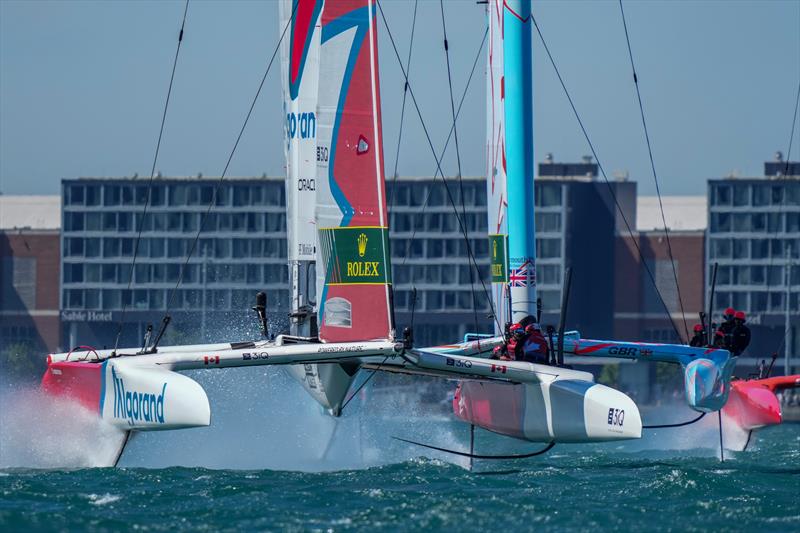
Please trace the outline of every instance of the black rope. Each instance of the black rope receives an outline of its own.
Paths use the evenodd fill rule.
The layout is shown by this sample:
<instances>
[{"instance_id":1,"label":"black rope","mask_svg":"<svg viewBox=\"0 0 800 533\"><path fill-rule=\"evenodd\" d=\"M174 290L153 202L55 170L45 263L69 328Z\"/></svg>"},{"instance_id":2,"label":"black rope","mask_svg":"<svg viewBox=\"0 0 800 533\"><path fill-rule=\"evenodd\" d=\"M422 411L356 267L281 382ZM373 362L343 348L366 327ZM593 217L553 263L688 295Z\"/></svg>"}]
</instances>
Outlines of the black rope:
<instances>
[{"instance_id":1,"label":"black rope","mask_svg":"<svg viewBox=\"0 0 800 533\"><path fill-rule=\"evenodd\" d=\"M411 84L409 83L408 91L411 97L430 149L437 163L438 172L443 174L437 154L417 101L416 100ZM408 81L408 76L402 64L399 53L380 1L378 0L376 3L380 12L396 57L407 83ZM460 228L464 237L469 259L478 271L478 266L473 253L466 228L459 217L457 216ZM447 180L443 179L442 182L444 184L450 204L457 213L457 208L451 190L447 184ZM486 297L489 304L492 309L492 315L495 316L492 299L483 279L479 277Z\"/></svg>"},{"instance_id":2,"label":"black rope","mask_svg":"<svg viewBox=\"0 0 800 533\"><path fill-rule=\"evenodd\" d=\"M391 211L395 207L396 195L396 183L398 175L398 166L404 122L404 116L406 104L406 99L408 87L408 82L404 80L404 86L401 110L399 130L397 144L392 181L391 195L389 205ZM406 68L406 70L410 76L410 70L415 30L415 26L417 14L418 0L415 0L412 22L411 33Z\"/></svg>"},{"instance_id":3,"label":"black rope","mask_svg":"<svg viewBox=\"0 0 800 533\"><path fill-rule=\"evenodd\" d=\"M550 51L535 17L531 14L532 21L562 88L596 162L600 171L602 177L608 188L609 192L620 215L642 263L665 311L674 330L678 338L682 337L672 318L669 310L659 289L654 276L644 257L643 253L637 240L634 236L631 226L620 204L613 187L608 179L604 168L599 158L567 87Z\"/></svg>"},{"instance_id":4,"label":"black rope","mask_svg":"<svg viewBox=\"0 0 800 533\"><path fill-rule=\"evenodd\" d=\"M439 447L418 442L398 437L391 437L396 440L430 449L473 459L502 460L524 459L544 454L554 447L556 443L552 442L548 443L545 448L534 452L523 454L501 455L482 455L470 453Z\"/></svg>"},{"instance_id":5,"label":"black rope","mask_svg":"<svg viewBox=\"0 0 800 533\"><path fill-rule=\"evenodd\" d=\"M186 268L196 248L198 241L210 212L215 204L221 186L224 180L231 162L248 123L265 82L280 48L280 46L290 25L299 4L299 2L295 2L292 12L288 19L264 72L250 106L222 172L213 191L212 197L202 218L197 232L180 271L178 280L175 286L172 290L168 299L165 315L168 315L170 309L178 289L183 279Z\"/></svg>"},{"instance_id":6,"label":"black rope","mask_svg":"<svg viewBox=\"0 0 800 533\"><path fill-rule=\"evenodd\" d=\"M692 420L680 423L671 424L651 425L643 425L642 428L645 429L671 428L677 427L681 427L693 424L703 418L707 413L704 412Z\"/></svg>"},{"instance_id":7,"label":"black rope","mask_svg":"<svg viewBox=\"0 0 800 533\"><path fill-rule=\"evenodd\" d=\"M449 93L453 123L453 134L456 154L458 177L462 214L461 216L466 226L466 215L462 174L462 170L459 145L457 131L457 121L454 100L451 68L449 54L449 47L446 29L446 23L443 5L443 0L440 0L440 6L446 63L448 80ZM470 267L469 272L475 332L479 331L478 326L477 303L476 299L473 270Z\"/></svg>"},{"instance_id":8,"label":"black rope","mask_svg":"<svg viewBox=\"0 0 800 533\"><path fill-rule=\"evenodd\" d=\"M629 34L623 7L622 0L619 0L619 4L633 76L639 107L641 119L645 136L651 168L655 184L667 246L670 259L680 307L687 343L690 337L683 304L680 286L678 280L677 272L670 239L668 226L666 222L658 178L657 177L653 154L644 112L642 99L633 57Z\"/></svg>"},{"instance_id":9,"label":"black rope","mask_svg":"<svg viewBox=\"0 0 800 533\"><path fill-rule=\"evenodd\" d=\"M161 120L160 128L149 180L148 185L145 203L139 221L139 226L134 246L130 272L127 287L123 293L123 304L118 325L118 330L112 355L116 354L123 328L125 315L127 308L127 297L130 293L133 280L136 261L138 256L138 251L145 219L150 204L152 187L161 143L176 70L179 55L182 43L184 33L184 29L188 10L189 0L186 0L185 4L184 11L175 54L167 93Z\"/></svg>"},{"instance_id":10,"label":"black rope","mask_svg":"<svg viewBox=\"0 0 800 533\"><path fill-rule=\"evenodd\" d=\"M341 412L348 405L375 375L378 372L388 359L389 356L386 356L376 369L372 370L370 375L365 379L353 393L343 404L341 408Z\"/></svg>"}]
</instances>

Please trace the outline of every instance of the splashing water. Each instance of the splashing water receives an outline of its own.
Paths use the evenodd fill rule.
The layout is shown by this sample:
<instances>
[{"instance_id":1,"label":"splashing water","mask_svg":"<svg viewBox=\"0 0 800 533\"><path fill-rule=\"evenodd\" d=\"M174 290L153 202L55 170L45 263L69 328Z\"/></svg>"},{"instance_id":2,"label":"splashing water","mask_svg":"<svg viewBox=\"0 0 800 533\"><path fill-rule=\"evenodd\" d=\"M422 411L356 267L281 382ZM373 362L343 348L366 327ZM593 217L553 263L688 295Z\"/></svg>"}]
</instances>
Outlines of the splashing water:
<instances>
[{"instance_id":1,"label":"splashing water","mask_svg":"<svg viewBox=\"0 0 800 533\"><path fill-rule=\"evenodd\" d=\"M76 403L57 399L33 387L23 388L7 388L0 393L0 403L4 406L0 413L0 468L75 468L101 466L113 461L126 434L103 421L96 414Z\"/></svg>"}]
</instances>

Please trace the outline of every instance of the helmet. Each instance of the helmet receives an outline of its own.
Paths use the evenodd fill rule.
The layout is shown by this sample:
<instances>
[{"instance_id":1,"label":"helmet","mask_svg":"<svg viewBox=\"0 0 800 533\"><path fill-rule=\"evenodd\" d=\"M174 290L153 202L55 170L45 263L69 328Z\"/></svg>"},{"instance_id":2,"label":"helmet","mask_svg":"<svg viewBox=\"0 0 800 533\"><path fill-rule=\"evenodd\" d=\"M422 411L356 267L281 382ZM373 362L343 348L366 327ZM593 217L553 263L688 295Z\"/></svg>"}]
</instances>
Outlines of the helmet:
<instances>
[{"instance_id":1,"label":"helmet","mask_svg":"<svg viewBox=\"0 0 800 533\"><path fill-rule=\"evenodd\" d=\"M727 307L729 308L726 308L723 314L723 317L727 317L727 318L731 319L734 317L735 313L735 309L731 307Z\"/></svg>"},{"instance_id":2,"label":"helmet","mask_svg":"<svg viewBox=\"0 0 800 533\"><path fill-rule=\"evenodd\" d=\"M735 319L742 320L743 322L746 320L746 316L744 312L742 311L736 311L735 314Z\"/></svg>"},{"instance_id":3,"label":"helmet","mask_svg":"<svg viewBox=\"0 0 800 533\"><path fill-rule=\"evenodd\" d=\"M525 332L525 331L521 324L517 323L515 323L510 327L510 331L512 335L517 336L517 335L522 336Z\"/></svg>"},{"instance_id":4,"label":"helmet","mask_svg":"<svg viewBox=\"0 0 800 533\"><path fill-rule=\"evenodd\" d=\"M703 331L703 328L701 324L695 324L693 330L698 333Z\"/></svg>"}]
</instances>

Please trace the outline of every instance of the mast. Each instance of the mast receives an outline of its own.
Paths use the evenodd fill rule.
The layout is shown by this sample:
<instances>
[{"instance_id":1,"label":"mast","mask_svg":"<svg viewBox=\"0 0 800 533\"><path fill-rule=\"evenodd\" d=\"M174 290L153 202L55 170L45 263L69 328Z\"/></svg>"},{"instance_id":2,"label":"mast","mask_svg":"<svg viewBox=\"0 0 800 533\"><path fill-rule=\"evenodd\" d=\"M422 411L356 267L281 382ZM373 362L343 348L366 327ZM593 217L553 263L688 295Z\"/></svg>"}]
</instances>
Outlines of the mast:
<instances>
[{"instance_id":1,"label":"mast","mask_svg":"<svg viewBox=\"0 0 800 533\"><path fill-rule=\"evenodd\" d=\"M503 58L505 106L504 114L505 122L506 170L507 176L508 254L509 284L512 303L511 320L517 322L528 316L536 316L536 293L534 191L533 122L531 0L504 0L503 5Z\"/></svg>"}]
</instances>

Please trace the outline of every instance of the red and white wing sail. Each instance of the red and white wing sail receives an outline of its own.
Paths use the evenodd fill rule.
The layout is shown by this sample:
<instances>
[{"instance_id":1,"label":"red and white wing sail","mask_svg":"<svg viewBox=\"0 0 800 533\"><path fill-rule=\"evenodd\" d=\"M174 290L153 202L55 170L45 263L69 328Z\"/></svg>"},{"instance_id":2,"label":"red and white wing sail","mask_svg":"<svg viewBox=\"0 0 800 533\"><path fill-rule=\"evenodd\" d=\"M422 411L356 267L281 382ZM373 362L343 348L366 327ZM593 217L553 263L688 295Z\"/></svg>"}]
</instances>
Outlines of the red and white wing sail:
<instances>
[{"instance_id":1,"label":"red and white wing sail","mask_svg":"<svg viewBox=\"0 0 800 533\"><path fill-rule=\"evenodd\" d=\"M492 286L493 302L498 319L495 323L497 327L507 322L508 306L504 296L508 279L507 226L506 214L507 210L504 103L503 30L503 0L489 0L487 7L488 28L487 85L487 130L486 149L488 217L488 228L492 270Z\"/></svg>"},{"instance_id":2,"label":"red and white wing sail","mask_svg":"<svg viewBox=\"0 0 800 533\"><path fill-rule=\"evenodd\" d=\"M320 79L317 120L318 166L316 218L319 242L317 257L317 281L319 334L321 340L329 342L393 338L388 228L384 178L377 54L376 7L372 0L342 0L327 3L322 16Z\"/></svg>"}]
</instances>

